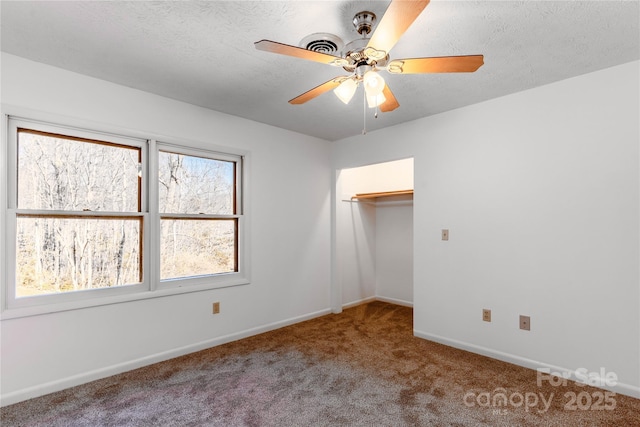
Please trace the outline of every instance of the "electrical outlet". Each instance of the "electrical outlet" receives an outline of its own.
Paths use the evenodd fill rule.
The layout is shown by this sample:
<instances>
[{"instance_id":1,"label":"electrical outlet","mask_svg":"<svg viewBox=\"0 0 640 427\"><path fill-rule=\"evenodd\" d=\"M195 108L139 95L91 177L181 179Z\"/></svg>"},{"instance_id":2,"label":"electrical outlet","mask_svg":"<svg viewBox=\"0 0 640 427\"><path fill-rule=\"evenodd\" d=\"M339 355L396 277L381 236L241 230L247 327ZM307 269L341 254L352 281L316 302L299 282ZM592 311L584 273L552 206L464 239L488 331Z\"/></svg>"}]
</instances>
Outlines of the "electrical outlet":
<instances>
[{"instance_id":1,"label":"electrical outlet","mask_svg":"<svg viewBox=\"0 0 640 427\"><path fill-rule=\"evenodd\" d=\"M447 229L442 229L442 240L444 241L448 241L449 239L449 230Z\"/></svg>"},{"instance_id":2,"label":"electrical outlet","mask_svg":"<svg viewBox=\"0 0 640 427\"><path fill-rule=\"evenodd\" d=\"M520 329L530 331L530 317L528 316L520 315L519 320Z\"/></svg>"},{"instance_id":3,"label":"electrical outlet","mask_svg":"<svg viewBox=\"0 0 640 427\"><path fill-rule=\"evenodd\" d=\"M487 309L483 309L482 312L482 320L487 322L491 322L491 310Z\"/></svg>"},{"instance_id":4,"label":"electrical outlet","mask_svg":"<svg viewBox=\"0 0 640 427\"><path fill-rule=\"evenodd\" d=\"M212 310L213 314L219 314L220 312L220 304L219 302L215 302L214 301Z\"/></svg>"}]
</instances>

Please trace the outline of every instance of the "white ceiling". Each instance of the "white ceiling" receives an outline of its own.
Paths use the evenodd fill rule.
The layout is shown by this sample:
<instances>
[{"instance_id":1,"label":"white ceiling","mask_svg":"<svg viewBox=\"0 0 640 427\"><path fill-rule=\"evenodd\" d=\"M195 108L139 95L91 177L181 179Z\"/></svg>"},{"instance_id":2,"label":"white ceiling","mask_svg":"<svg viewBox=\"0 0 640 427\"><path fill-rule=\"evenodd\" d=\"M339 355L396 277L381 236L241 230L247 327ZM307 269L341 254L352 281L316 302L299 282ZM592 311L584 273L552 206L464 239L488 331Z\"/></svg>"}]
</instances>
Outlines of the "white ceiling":
<instances>
[{"instance_id":1,"label":"white ceiling","mask_svg":"<svg viewBox=\"0 0 640 427\"><path fill-rule=\"evenodd\" d=\"M296 46L309 34L318 32L335 34L347 42L359 37L350 23L355 13L367 9L382 17L390 1L72 1L1 1L1 47L3 51L40 62L226 113L333 141L361 133L363 125L363 101L357 95L347 107L329 92L302 105L289 105L288 100L336 76L347 74L340 69L314 62L256 50L253 43L264 38ZM433 0L391 51L391 59L436 56L483 54L485 63L476 73L455 74L383 75L401 105L397 110L373 117L373 110L367 110L367 129L371 131L627 62L640 59L639 1L443 1Z\"/></svg>"}]
</instances>

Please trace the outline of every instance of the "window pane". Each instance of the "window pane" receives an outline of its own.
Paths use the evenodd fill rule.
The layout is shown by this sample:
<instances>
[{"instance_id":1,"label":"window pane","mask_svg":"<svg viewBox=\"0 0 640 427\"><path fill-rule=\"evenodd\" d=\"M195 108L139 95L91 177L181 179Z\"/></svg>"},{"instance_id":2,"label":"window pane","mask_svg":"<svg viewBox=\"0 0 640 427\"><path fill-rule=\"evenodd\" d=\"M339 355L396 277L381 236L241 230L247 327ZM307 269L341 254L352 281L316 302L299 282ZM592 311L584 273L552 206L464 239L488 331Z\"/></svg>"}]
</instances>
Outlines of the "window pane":
<instances>
[{"instance_id":1,"label":"window pane","mask_svg":"<svg viewBox=\"0 0 640 427\"><path fill-rule=\"evenodd\" d=\"M66 137L60 135L48 134L19 129L18 134L18 208L24 209L89 211L139 212L139 149Z\"/></svg>"},{"instance_id":2,"label":"window pane","mask_svg":"<svg viewBox=\"0 0 640 427\"><path fill-rule=\"evenodd\" d=\"M21 297L134 284L141 282L141 219L118 219L17 217L16 297Z\"/></svg>"},{"instance_id":3,"label":"window pane","mask_svg":"<svg viewBox=\"0 0 640 427\"><path fill-rule=\"evenodd\" d=\"M228 273L237 271L236 252L236 220L187 220L165 219L161 221L161 280L174 278Z\"/></svg>"},{"instance_id":4,"label":"window pane","mask_svg":"<svg viewBox=\"0 0 640 427\"><path fill-rule=\"evenodd\" d=\"M235 163L231 161L224 161L160 151L159 156L159 208L161 213L212 214L235 214Z\"/></svg>"}]
</instances>

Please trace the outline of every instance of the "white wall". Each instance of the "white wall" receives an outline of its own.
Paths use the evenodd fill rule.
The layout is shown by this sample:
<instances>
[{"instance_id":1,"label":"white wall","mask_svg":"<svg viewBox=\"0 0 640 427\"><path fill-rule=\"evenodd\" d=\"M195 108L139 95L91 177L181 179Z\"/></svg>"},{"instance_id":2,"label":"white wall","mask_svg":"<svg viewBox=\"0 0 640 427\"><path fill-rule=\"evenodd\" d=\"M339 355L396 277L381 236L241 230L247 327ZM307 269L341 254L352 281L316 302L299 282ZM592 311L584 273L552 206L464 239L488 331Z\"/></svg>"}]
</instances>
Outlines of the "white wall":
<instances>
[{"instance_id":1,"label":"white wall","mask_svg":"<svg viewBox=\"0 0 640 427\"><path fill-rule=\"evenodd\" d=\"M123 130L211 143L251 151L249 217L252 284L241 286L38 316L2 320L0 345L2 405L195 350L302 319L330 312L330 145L324 141L208 110L29 61L3 53L1 67L3 112L85 122L92 127ZM213 316L211 312L212 301L221 301L221 314Z\"/></svg>"},{"instance_id":2,"label":"white wall","mask_svg":"<svg viewBox=\"0 0 640 427\"><path fill-rule=\"evenodd\" d=\"M411 306L413 301L413 196L402 195L385 198L376 203L376 226L375 230L376 242L376 299L404 305Z\"/></svg>"},{"instance_id":3,"label":"white wall","mask_svg":"<svg viewBox=\"0 0 640 427\"><path fill-rule=\"evenodd\" d=\"M351 200L352 196L358 193L373 192L371 187L366 168L339 170L336 185L336 208L335 218L336 242L334 268L337 273L335 292L340 294L341 298L333 303L333 312L339 312L343 306L347 307L374 298L376 285L376 262L375 225L376 221L375 206L370 203L361 203Z\"/></svg>"},{"instance_id":4,"label":"white wall","mask_svg":"<svg viewBox=\"0 0 640 427\"><path fill-rule=\"evenodd\" d=\"M337 201L336 212L337 248L336 267L339 273L338 279L342 297L340 306L349 306L378 297L389 301L409 304L412 300L413 261L412 250L412 206L410 197L398 196L388 199L354 201L350 200L355 194L413 189L413 159L403 159L353 168L346 168L338 172L336 193L340 195Z\"/></svg>"},{"instance_id":5,"label":"white wall","mask_svg":"<svg viewBox=\"0 0 640 427\"><path fill-rule=\"evenodd\" d=\"M639 197L639 62L633 62L512 95L334 143L332 147L335 170L413 155L415 162L414 229L414 326L416 335L531 367L545 366L615 372L619 379L618 391L640 397ZM518 315L531 315L531 332L518 330ZM481 322L481 309L492 309L493 322ZM440 241L440 229L450 228L450 241Z\"/></svg>"}]
</instances>

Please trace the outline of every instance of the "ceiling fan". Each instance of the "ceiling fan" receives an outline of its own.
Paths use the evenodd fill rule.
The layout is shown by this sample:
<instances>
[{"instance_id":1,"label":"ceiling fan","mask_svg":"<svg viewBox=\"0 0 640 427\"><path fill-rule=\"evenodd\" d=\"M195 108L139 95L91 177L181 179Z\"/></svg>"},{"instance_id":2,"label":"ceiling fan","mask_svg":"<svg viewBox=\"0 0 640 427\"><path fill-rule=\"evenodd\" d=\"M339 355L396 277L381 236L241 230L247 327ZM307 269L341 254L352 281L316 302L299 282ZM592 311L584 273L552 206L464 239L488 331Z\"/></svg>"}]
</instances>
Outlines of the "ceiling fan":
<instances>
[{"instance_id":1,"label":"ceiling fan","mask_svg":"<svg viewBox=\"0 0 640 427\"><path fill-rule=\"evenodd\" d=\"M429 57L389 60L389 52L400 38L428 4L430 0L392 0L372 35L368 37L376 20L375 14L367 11L357 13L353 19L353 25L362 37L345 45L343 56L337 56L322 52L289 45L267 40L261 40L254 43L257 49L269 52L301 58L342 68L350 74L336 77L290 100L290 104L302 104L331 90L347 105L351 99L360 83L364 84L366 100L370 108L379 107L382 112L394 111L400 105L378 71L385 70L392 74L411 74L461 72L473 72L483 65L483 55L452 56L442 57Z\"/></svg>"}]
</instances>

